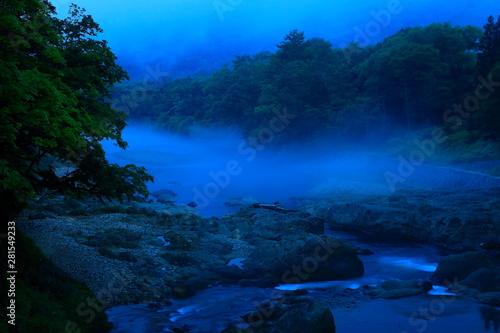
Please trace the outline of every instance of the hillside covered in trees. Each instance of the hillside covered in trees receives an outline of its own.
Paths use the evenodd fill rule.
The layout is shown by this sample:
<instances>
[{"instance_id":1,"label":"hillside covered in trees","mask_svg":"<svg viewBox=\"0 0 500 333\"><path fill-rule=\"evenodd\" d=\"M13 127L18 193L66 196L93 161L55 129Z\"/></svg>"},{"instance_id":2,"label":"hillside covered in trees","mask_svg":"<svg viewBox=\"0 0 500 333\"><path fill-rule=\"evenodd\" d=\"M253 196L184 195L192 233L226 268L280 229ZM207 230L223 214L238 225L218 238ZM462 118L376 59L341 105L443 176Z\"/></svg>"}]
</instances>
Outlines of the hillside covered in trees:
<instances>
[{"instance_id":1,"label":"hillside covered in trees","mask_svg":"<svg viewBox=\"0 0 500 333\"><path fill-rule=\"evenodd\" d=\"M257 135L261 129L269 126L269 121L285 108L294 118L283 132L273 138L277 144L310 140L319 135L327 135L338 140L385 139L426 128L441 127L448 134L448 145L476 143L480 140L497 141L500 128L500 58L500 21L491 16L483 29L471 26L463 27L437 23L422 27L405 28L376 45L362 47L355 43L342 48L333 48L330 42L320 38L306 39L304 32L292 31L278 44L275 52L262 52L258 54L237 56L233 61L209 76L195 76L171 80L149 90L146 84L136 82L118 86L114 93L114 106L128 112L130 117L154 122L160 128L187 134L192 125L211 126L235 126L241 127L245 136Z\"/></svg>"}]
</instances>

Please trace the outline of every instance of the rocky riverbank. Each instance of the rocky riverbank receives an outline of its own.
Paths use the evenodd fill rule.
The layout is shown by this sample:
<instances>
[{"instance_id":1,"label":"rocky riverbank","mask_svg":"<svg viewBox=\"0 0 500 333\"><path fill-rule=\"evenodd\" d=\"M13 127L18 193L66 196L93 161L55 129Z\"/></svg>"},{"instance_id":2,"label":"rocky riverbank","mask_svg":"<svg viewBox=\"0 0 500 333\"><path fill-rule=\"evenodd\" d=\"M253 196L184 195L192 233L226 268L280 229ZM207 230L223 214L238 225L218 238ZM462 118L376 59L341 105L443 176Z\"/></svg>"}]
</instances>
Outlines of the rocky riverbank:
<instances>
[{"instance_id":1,"label":"rocky riverbank","mask_svg":"<svg viewBox=\"0 0 500 333\"><path fill-rule=\"evenodd\" d=\"M238 283L243 286L271 287L280 284L345 279L361 276L364 272L363 265L357 254L357 249L342 239L323 235L324 220L303 212L275 209L271 207L249 207L221 218L203 218L192 208L155 203L68 211L63 215L41 218L41 212L33 212L19 222L19 228L32 237L51 260L74 278L87 284L108 307L123 304L147 302L161 302L170 298L184 298L194 295L196 291L213 285Z\"/></svg>"},{"instance_id":2,"label":"rocky riverbank","mask_svg":"<svg viewBox=\"0 0 500 333\"><path fill-rule=\"evenodd\" d=\"M327 199L307 199L302 202L300 209L325 220L330 227L334 229L358 232L379 239L406 241L417 241L445 247L453 251L475 250L484 247L500 247L500 187L484 189L470 189L400 190L390 195L342 195Z\"/></svg>"},{"instance_id":3,"label":"rocky riverbank","mask_svg":"<svg viewBox=\"0 0 500 333\"><path fill-rule=\"evenodd\" d=\"M169 199L161 203L129 203L104 206L94 202L82 202L61 198L35 204L18 223L19 229L32 237L48 258L75 280L85 283L96 295L102 309L127 304L168 304L168 299L186 299L209 287L228 285L246 287L270 288L276 285L350 279L364 275L364 265L358 255L370 254L369 249L361 249L338 237L325 235L325 227L358 232L377 240L420 241L445 247L447 253L473 252L445 258L436 271L433 283L448 285L450 293L479 300L482 304L500 306L498 241L500 198L498 189L465 192L437 191L400 191L392 195L340 196L333 199L304 199L294 211L277 205L245 204L239 212L220 217L204 218L192 207L174 205ZM374 285L366 285L335 294L335 303L312 300L302 295L293 295L285 302L270 305L276 315L258 329L263 332L278 332L293 314L310 309L317 317L311 317L311 332L323 332L323 324L332 331L335 325L326 308L345 307L371 299L394 299L427 293L433 287L429 282L420 280L389 281ZM235 329L228 327L227 332Z\"/></svg>"}]
</instances>

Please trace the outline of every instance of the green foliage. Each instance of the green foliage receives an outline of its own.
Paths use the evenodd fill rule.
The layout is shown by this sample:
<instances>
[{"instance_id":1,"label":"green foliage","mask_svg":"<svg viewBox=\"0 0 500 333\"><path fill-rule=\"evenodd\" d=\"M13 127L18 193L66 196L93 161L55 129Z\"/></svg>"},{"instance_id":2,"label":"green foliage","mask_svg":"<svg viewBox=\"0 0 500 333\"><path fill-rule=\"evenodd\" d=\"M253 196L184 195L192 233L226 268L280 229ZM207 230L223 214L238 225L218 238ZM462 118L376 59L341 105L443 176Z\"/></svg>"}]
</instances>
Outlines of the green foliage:
<instances>
[{"instance_id":1,"label":"green foliage","mask_svg":"<svg viewBox=\"0 0 500 333\"><path fill-rule=\"evenodd\" d=\"M189 126L196 125L214 126L235 125L242 129L249 142L263 129L269 130L270 122L283 107L296 117L272 139L274 144L285 144L292 141L305 142L319 134L327 134L336 141L356 139L387 139L395 135L406 137L414 131L418 137L422 129L431 130L437 126L444 128L452 140L441 146L449 150L450 160L459 160L485 156L497 146L488 142L498 141L500 130L500 91L495 84L500 81L500 24L489 17L484 33L478 28L470 26L461 27L448 24L433 24L423 27L405 28L377 45L364 47L354 43L342 49L332 47L331 43L319 38L306 39L304 33L293 30L277 45L277 52L238 56L232 62L208 77L185 78L168 82L160 88L147 94L144 102L138 103L130 114L135 117L150 116L160 127L187 134ZM486 81L493 82L491 86L481 88L483 97L487 91L487 98L480 101L479 109L470 116L460 115L460 128L456 129L443 122L447 112L476 94L476 88ZM468 131L467 142L458 142L466 138L456 134L457 129ZM465 156L463 149L471 149L471 156ZM402 151L411 148L398 145L397 150Z\"/></svg>"},{"instance_id":2,"label":"green foliage","mask_svg":"<svg viewBox=\"0 0 500 333\"><path fill-rule=\"evenodd\" d=\"M361 81L368 92L368 96L379 103L383 116L405 126L409 131L427 124L440 124L444 110L463 98L462 94L471 89L470 80L474 73L475 57L475 43L480 37L479 29L471 27L453 27L448 24L432 24L426 27L417 27L404 29L377 45L371 55L357 67Z\"/></svg>"},{"instance_id":3,"label":"green foliage","mask_svg":"<svg viewBox=\"0 0 500 333\"><path fill-rule=\"evenodd\" d=\"M500 15L499 15L496 23L493 16L489 16L488 20L484 27L484 33L480 41L479 48L479 52L477 61L478 71L480 75L486 76L500 61Z\"/></svg>"},{"instance_id":4,"label":"green foliage","mask_svg":"<svg viewBox=\"0 0 500 333\"><path fill-rule=\"evenodd\" d=\"M45 1L31 0L5 0L0 13L0 70L2 77L0 93L0 206L3 212L9 213L2 218L8 220L13 219L37 193L48 189L69 195L91 195L111 199L132 198L136 195L148 195L144 182L153 180L143 169L133 166L120 167L108 164L100 143L104 139L115 140L120 147L125 148L126 144L120 136L125 124L125 114L110 107L109 100L111 90L114 84L128 78L126 74L115 62L116 58L105 42L94 37L103 31L84 10L75 5L71 6L69 18L63 19L55 17L54 7ZM57 163L43 163L48 157L73 167L74 171L62 177L56 173Z\"/></svg>"},{"instance_id":5,"label":"green foliage","mask_svg":"<svg viewBox=\"0 0 500 333\"><path fill-rule=\"evenodd\" d=\"M325 132L337 140L392 136L395 130L402 134L423 128L443 125L443 113L468 95L474 94L474 82L479 68L488 67L487 74L500 72L500 67L494 65L500 57L497 45L498 25L490 18L483 34L480 29L472 26L461 27L448 24L433 24L423 27L405 28L375 46L361 47L357 44L350 44L343 49L333 48L331 43L320 38L306 39L304 33L293 29L277 46L277 52L238 56L229 64L207 77L191 77L166 82L158 89L146 93L142 102L137 102L130 111L132 117L149 117L161 128L186 134L192 125L216 126L235 125L243 129L244 136L252 137L269 126L277 111L285 108L296 117L284 129L275 135L273 143L281 144L293 141L305 141ZM499 104L500 100L496 91L488 101L482 102L481 110L470 119L464 119L465 128L473 130L476 138L496 139L500 128Z\"/></svg>"}]
</instances>

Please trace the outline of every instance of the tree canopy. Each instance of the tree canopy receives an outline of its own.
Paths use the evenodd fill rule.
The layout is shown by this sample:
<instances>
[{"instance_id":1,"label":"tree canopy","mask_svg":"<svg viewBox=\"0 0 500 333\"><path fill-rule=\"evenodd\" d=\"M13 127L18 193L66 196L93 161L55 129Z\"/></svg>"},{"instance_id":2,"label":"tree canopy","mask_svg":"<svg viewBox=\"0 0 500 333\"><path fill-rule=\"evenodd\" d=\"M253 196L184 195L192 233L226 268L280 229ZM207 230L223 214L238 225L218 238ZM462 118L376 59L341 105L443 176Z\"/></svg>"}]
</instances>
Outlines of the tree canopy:
<instances>
[{"instance_id":1,"label":"tree canopy","mask_svg":"<svg viewBox=\"0 0 500 333\"><path fill-rule=\"evenodd\" d=\"M330 42L320 38L306 38L304 33L293 29L277 45L276 51L237 56L233 61L209 76L198 76L171 80L158 89L148 92L143 101L137 103L129 110L132 117L148 117L161 127L184 133L193 123L205 126L235 125L242 128L245 136L251 136L268 126L277 109L287 108L295 117L273 142L278 143L307 140L324 133L342 140L400 135L423 127L443 126L443 113L475 92L478 74L486 77L497 70L500 62L500 24L490 17L484 31L474 26L454 26L448 23L439 23L402 29L378 44L364 47L354 43L343 48L334 48ZM500 117L495 110L496 97L493 93L490 99L482 103L480 111L470 119L463 119L464 129L472 130L477 136L486 135L492 136L500 131ZM116 94L127 94L134 86L118 86Z\"/></svg>"},{"instance_id":2,"label":"tree canopy","mask_svg":"<svg viewBox=\"0 0 500 333\"><path fill-rule=\"evenodd\" d=\"M120 167L107 161L100 142L104 139L113 140L124 149L127 145L120 136L125 126L125 113L110 107L110 94L114 84L127 79L126 73L115 62L116 58L105 41L96 38L102 31L97 23L78 6L72 4L68 19L55 18L55 9L48 1L30 0L3 0L0 6L0 73L2 80L0 87L0 202L2 212L9 213L3 218L12 220L36 194L48 190L67 195L83 196L87 195L120 200L148 194L145 182L153 180L144 168L131 165ZM61 170L60 166L65 166L66 173Z\"/></svg>"}]
</instances>

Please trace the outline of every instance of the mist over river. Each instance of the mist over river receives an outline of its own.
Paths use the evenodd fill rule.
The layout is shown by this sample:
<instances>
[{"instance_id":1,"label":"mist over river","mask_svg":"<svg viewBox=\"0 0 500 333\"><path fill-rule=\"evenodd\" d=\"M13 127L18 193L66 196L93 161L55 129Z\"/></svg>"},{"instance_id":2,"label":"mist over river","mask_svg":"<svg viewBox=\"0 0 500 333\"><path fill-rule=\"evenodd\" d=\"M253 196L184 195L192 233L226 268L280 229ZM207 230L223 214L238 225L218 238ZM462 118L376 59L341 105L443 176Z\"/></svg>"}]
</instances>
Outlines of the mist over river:
<instances>
[{"instance_id":1,"label":"mist over river","mask_svg":"<svg viewBox=\"0 0 500 333\"><path fill-rule=\"evenodd\" d=\"M203 216L220 216L239 209L238 205L226 206L227 201L250 203L254 202L269 203L277 202L292 209L302 197L322 198L334 195L368 195L372 194L389 195L399 188L431 189L440 188L456 189L500 187L500 178L488 175L473 168L481 170L482 164L449 166L437 166L429 164L413 165L406 159L396 159L378 151L349 147L333 148L335 143L327 140L300 145L292 145L278 150L270 144L260 144L251 146L237 129L196 130L188 137L157 130L148 125L132 123L124 130L123 137L130 145L125 151L107 142L103 142L109 161L122 165L130 163L145 167L155 178L155 182L148 185L150 193L167 188L178 194L176 205L185 205L194 201ZM499 163L489 162L484 164L491 168Z\"/></svg>"},{"instance_id":2,"label":"mist over river","mask_svg":"<svg viewBox=\"0 0 500 333\"><path fill-rule=\"evenodd\" d=\"M302 197L317 186L335 178L345 181L360 182L370 182L372 187L381 192L388 192L389 188L383 184L382 169L373 169L381 166L375 164L378 156L340 152L332 155L325 152L326 144L315 148L300 146L290 147L277 151L265 144L251 147L237 130L198 130L190 138L153 130L149 126L133 124L125 129L123 137L129 144L129 148L124 151L115 146L105 144L108 160L121 165L131 163L145 167L155 178L155 182L149 185L150 192L165 189L170 189L178 194L178 204L198 203L197 209L205 216L219 216L235 210L223 204L232 198L251 197L260 202L273 203L277 201L288 207L292 207L296 203L292 197Z\"/></svg>"}]
</instances>

